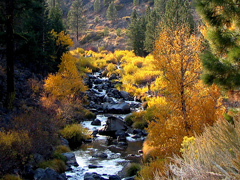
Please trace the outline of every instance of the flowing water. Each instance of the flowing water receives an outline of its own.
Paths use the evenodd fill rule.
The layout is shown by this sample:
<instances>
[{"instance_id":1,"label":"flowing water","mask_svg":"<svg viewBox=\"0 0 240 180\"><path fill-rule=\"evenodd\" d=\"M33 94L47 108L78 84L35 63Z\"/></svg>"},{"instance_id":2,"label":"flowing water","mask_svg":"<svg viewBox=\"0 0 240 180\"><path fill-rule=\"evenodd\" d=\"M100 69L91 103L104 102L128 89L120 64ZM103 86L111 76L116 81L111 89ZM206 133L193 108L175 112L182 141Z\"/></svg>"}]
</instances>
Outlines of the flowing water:
<instances>
[{"instance_id":1,"label":"flowing water","mask_svg":"<svg viewBox=\"0 0 240 180\"><path fill-rule=\"evenodd\" d=\"M131 138L131 134L128 138L127 136L127 141L128 145L122 146L117 145L109 141L109 137L105 136L98 135L91 143L83 144L80 149L74 152L76 157L77 163L80 165L77 167L72 167L71 171L65 172L69 180L83 180L85 172L95 172L99 174L103 177L107 179L109 175L115 175L119 174L128 163L133 162L141 162L141 155L137 152L142 148L143 138L135 139ZM91 121L83 121L82 125L92 131L99 129L101 126L95 126L91 125ZM102 126L105 124L107 119L107 115L103 114L98 114L97 117L101 122ZM103 153L107 154L107 158L98 158L92 156L97 153ZM106 90L102 90L99 92L95 92L98 94L106 94ZM114 115L121 118L124 118L128 115ZM125 101L130 104L133 103L138 103L133 101ZM97 168L92 168L88 166L91 165L97 166ZM119 100L115 99L113 100L117 102ZM108 79L103 79L106 80Z\"/></svg>"}]
</instances>

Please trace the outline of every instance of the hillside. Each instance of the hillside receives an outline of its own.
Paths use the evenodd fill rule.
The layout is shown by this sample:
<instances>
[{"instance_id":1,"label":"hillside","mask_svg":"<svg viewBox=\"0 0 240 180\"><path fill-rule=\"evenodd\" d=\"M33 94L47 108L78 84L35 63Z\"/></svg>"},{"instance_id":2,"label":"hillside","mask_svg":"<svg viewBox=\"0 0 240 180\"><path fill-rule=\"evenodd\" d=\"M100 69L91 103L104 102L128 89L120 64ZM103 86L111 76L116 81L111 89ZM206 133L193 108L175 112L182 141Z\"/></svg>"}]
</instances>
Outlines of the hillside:
<instances>
[{"instance_id":1,"label":"hillside","mask_svg":"<svg viewBox=\"0 0 240 180\"><path fill-rule=\"evenodd\" d=\"M101 0L101 10L97 13L94 12L94 0L83 0L84 10L84 15L86 18L86 23L87 23L85 31L83 32L78 42L75 42L75 47L81 47L85 49L94 48L96 49L100 47L110 51L114 51L114 49L127 49L127 43L126 30L130 22L130 16L134 9L136 9L139 15L143 14L148 6L153 7L153 3L150 3L150 1L141 1L139 6L134 6L132 0L119 0L115 1L115 5L117 10L118 16L117 20L113 22L107 20L106 15L107 7L103 7L103 0ZM108 35L104 35L104 28L108 27L109 33ZM121 30L121 35L118 37L116 31L119 27ZM96 22L96 18L98 18L98 22Z\"/></svg>"}]
</instances>

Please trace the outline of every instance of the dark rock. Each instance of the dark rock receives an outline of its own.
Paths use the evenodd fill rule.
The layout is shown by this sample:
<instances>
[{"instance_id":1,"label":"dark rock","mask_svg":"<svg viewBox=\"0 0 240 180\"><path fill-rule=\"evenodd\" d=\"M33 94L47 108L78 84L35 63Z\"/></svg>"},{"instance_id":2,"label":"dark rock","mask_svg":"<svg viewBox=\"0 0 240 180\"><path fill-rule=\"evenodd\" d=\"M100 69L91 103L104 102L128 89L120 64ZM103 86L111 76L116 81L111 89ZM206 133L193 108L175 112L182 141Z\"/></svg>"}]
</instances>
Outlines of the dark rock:
<instances>
[{"instance_id":1,"label":"dark rock","mask_svg":"<svg viewBox=\"0 0 240 180\"><path fill-rule=\"evenodd\" d=\"M109 116L106 122L106 125L101 129L98 131L100 135L106 135L116 137L115 134L117 132L125 131L127 130L127 126L125 122L126 121L121 120L121 119L114 116L110 116L110 118Z\"/></svg>"},{"instance_id":2,"label":"dark rock","mask_svg":"<svg viewBox=\"0 0 240 180\"><path fill-rule=\"evenodd\" d=\"M52 169L48 168L44 169L46 170L39 168L35 171L34 178L34 180L65 180L67 179L65 174L59 174L55 171Z\"/></svg>"},{"instance_id":3,"label":"dark rock","mask_svg":"<svg viewBox=\"0 0 240 180\"><path fill-rule=\"evenodd\" d=\"M108 95L105 95L103 99L103 102L107 102L112 103L114 104L115 102L112 97L108 97Z\"/></svg>"},{"instance_id":4,"label":"dark rock","mask_svg":"<svg viewBox=\"0 0 240 180\"><path fill-rule=\"evenodd\" d=\"M109 78L109 80L112 80L117 79L117 75L115 74L111 74Z\"/></svg>"},{"instance_id":5,"label":"dark rock","mask_svg":"<svg viewBox=\"0 0 240 180\"><path fill-rule=\"evenodd\" d=\"M93 142L93 139L86 139L82 141L85 143L89 143Z\"/></svg>"},{"instance_id":6,"label":"dark rock","mask_svg":"<svg viewBox=\"0 0 240 180\"><path fill-rule=\"evenodd\" d=\"M94 137L97 137L98 131L99 130L94 130L92 133L93 138Z\"/></svg>"},{"instance_id":7,"label":"dark rock","mask_svg":"<svg viewBox=\"0 0 240 180\"><path fill-rule=\"evenodd\" d=\"M111 175L110 177L109 175L109 180L121 180L121 178L119 176L115 175Z\"/></svg>"},{"instance_id":8,"label":"dark rock","mask_svg":"<svg viewBox=\"0 0 240 180\"><path fill-rule=\"evenodd\" d=\"M133 135L134 134L142 135L142 130L140 129L134 129L133 131Z\"/></svg>"},{"instance_id":9,"label":"dark rock","mask_svg":"<svg viewBox=\"0 0 240 180\"><path fill-rule=\"evenodd\" d=\"M100 175L95 172L91 173L92 172L87 172L86 174L85 172L84 179L85 180L108 180L102 177L100 176L102 175Z\"/></svg>"},{"instance_id":10,"label":"dark rock","mask_svg":"<svg viewBox=\"0 0 240 180\"><path fill-rule=\"evenodd\" d=\"M71 152L66 152L68 153L63 153L61 154L67 158L66 165L69 167L74 166L78 166L78 164L76 160L75 154Z\"/></svg>"},{"instance_id":11,"label":"dark rock","mask_svg":"<svg viewBox=\"0 0 240 180\"><path fill-rule=\"evenodd\" d=\"M138 134L134 135L133 134L132 138L135 139L141 138L142 137Z\"/></svg>"},{"instance_id":12,"label":"dark rock","mask_svg":"<svg viewBox=\"0 0 240 180\"><path fill-rule=\"evenodd\" d=\"M42 155L41 155L37 153L36 152L33 156L34 163L38 164L44 161L45 160Z\"/></svg>"},{"instance_id":13,"label":"dark rock","mask_svg":"<svg viewBox=\"0 0 240 180\"><path fill-rule=\"evenodd\" d=\"M147 136L148 134L146 130L144 130L146 129L142 130L142 134L143 136Z\"/></svg>"},{"instance_id":14,"label":"dark rock","mask_svg":"<svg viewBox=\"0 0 240 180\"><path fill-rule=\"evenodd\" d=\"M98 79L94 79L93 82L95 84L101 84L102 82L102 80Z\"/></svg>"},{"instance_id":15,"label":"dark rock","mask_svg":"<svg viewBox=\"0 0 240 180\"><path fill-rule=\"evenodd\" d=\"M88 168L92 168L90 169L97 168L103 168L103 166L92 165L88 165Z\"/></svg>"},{"instance_id":16,"label":"dark rock","mask_svg":"<svg viewBox=\"0 0 240 180\"><path fill-rule=\"evenodd\" d=\"M122 180L134 180L134 177L127 177Z\"/></svg>"},{"instance_id":17,"label":"dark rock","mask_svg":"<svg viewBox=\"0 0 240 180\"><path fill-rule=\"evenodd\" d=\"M69 146L69 144L68 140L67 140L61 136L60 137L61 144L65 146Z\"/></svg>"},{"instance_id":18,"label":"dark rock","mask_svg":"<svg viewBox=\"0 0 240 180\"><path fill-rule=\"evenodd\" d=\"M30 164L26 164L24 167L24 169L22 173L23 176L28 179L33 179L34 173L33 166Z\"/></svg>"},{"instance_id":19,"label":"dark rock","mask_svg":"<svg viewBox=\"0 0 240 180\"><path fill-rule=\"evenodd\" d=\"M103 108L104 112L108 113L119 114L126 114L130 113L130 107L128 103L124 102L116 104L105 103L103 104Z\"/></svg>"},{"instance_id":20,"label":"dark rock","mask_svg":"<svg viewBox=\"0 0 240 180\"><path fill-rule=\"evenodd\" d=\"M91 122L91 125L100 126L101 126L101 121L99 119L95 119L95 120Z\"/></svg>"},{"instance_id":21,"label":"dark rock","mask_svg":"<svg viewBox=\"0 0 240 180\"><path fill-rule=\"evenodd\" d=\"M92 157L100 158L105 159L109 156L105 153L95 153L97 154L93 154Z\"/></svg>"},{"instance_id":22,"label":"dark rock","mask_svg":"<svg viewBox=\"0 0 240 180\"><path fill-rule=\"evenodd\" d=\"M143 153L143 150L138 150L138 153L141 154Z\"/></svg>"},{"instance_id":23,"label":"dark rock","mask_svg":"<svg viewBox=\"0 0 240 180\"><path fill-rule=\"evenodd\" d=\"M125 91L120 91L120 95L122 99L123 98L125 100L130 100L131 97L129 93Z\"/></svg>"}]
</instances>

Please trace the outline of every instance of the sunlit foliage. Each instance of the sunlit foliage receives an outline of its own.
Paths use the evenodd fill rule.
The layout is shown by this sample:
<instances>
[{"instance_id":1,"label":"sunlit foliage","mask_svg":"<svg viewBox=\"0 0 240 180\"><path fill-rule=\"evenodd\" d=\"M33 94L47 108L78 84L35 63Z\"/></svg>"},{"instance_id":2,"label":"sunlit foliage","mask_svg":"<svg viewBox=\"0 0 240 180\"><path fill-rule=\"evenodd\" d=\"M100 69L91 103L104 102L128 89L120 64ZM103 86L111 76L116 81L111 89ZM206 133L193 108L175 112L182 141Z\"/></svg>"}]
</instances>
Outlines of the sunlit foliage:
<instances>
[{"instance_id":1,"label":"sunlit foliage","mask_svg":"<svg viewBox=\"0 0 240 180\"><path fill-rule=\"evenodd\" d=\"M166 29L160 33L158 42L156 40L156 48L154 52L154 63L157 69L161 70L163 75L159 85L162 96L155 100L159 102L158 109L155 120L149 122L148 131L148 144L155 149L151 156L163 159L174 154L179 154L182 141L184 136L194 136L203 132L205 125L212 125L217 120L218 116L222 114L225 109L221 106L220 92L216 86L206 87L208 86L203 85L200 79L201 70L201 66L199 58L199 54L201 50L201 38L193 34L189 34L189 29L183 26L172 32ZM152 107L151 103L148 104Z\"/></svg>"},{"instance_id":2,"label":"sunlit foliage","mask_svg":"<svg viewBox=\"0 0 240 180\"><path fill-rule=\"evenodd\" d=\"M239 148L239 134L240 136L239 127L239 115L234 119L235 125L231 124L226 121L221 119L212 127L207 127L202 135L198 136L194 138L189 137L185 137L182 146L182 157L175 156L172 163L169 166L169 179L211 179L215 180L220 179L239 179L240 177L239 171L240 167L239 162L240 153ZM157 173L159 178L162 179L162 176Z\"/></svg>"},{"instance_id":3,"label":"sunlit foliage","mask_svg":"<svg viewBox=\"0 0 240 180\"><path fill-rule=\"evenodd\" d=\"M77 60L77 58L75 58L69 53L64 53L61 59L62 61L60 65L59 66L59 71L57 74L53 74L49 75L47 79L46 78L44 87L46 91L51 93L51 94L60 98L62 98L69 95L73 95L75 94L86 90L86 88L83 83L81 74L78 71L76 66Z\"/></svg>"}]
</instances>

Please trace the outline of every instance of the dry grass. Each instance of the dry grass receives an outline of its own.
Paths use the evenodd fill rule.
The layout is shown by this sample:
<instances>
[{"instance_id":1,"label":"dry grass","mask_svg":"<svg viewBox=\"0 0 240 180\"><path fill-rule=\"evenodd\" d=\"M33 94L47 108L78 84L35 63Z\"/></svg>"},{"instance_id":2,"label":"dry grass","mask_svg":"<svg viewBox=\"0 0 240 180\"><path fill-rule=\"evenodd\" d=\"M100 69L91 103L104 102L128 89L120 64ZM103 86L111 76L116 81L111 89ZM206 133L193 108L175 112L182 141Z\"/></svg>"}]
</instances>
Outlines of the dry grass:
<instances>
[{"instance_id":1,"label":"dry grass","mask_svg":"<svg viewBox=\"0 0 240 180\"><path fill-rule=\"evenodd\" d=\"M207 127L204 132L201 136L197 136L194 143L189 144L189 146L183 151L182 158L176 156L173 158L173 162L169 166L170 170L168 174L169 174L169 179L186 179L207 180L230 179L240 179L240 122L236 119L240 119L237 117L235 120L235 124L228 123L226 120L220 120L212 127ZM155 179L162 179L162 176L157 173L156 172Z\"/></svg>"}]
</instances>

